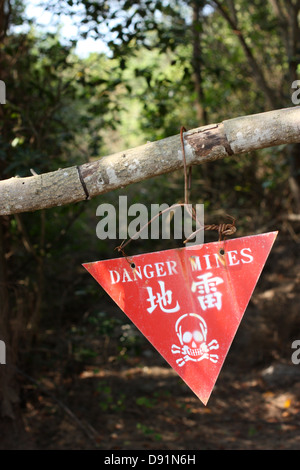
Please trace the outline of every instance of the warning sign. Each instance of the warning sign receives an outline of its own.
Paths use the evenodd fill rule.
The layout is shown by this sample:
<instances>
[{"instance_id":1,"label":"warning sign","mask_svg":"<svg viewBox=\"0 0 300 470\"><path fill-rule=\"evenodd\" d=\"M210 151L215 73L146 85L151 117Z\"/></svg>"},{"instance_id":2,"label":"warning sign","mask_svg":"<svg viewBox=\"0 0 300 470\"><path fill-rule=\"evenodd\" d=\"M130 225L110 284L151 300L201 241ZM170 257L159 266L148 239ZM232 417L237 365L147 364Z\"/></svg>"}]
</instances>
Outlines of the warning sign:
<instances>
[{"instance_id":1,"label":"warning sign","mask_svg":"<svg viewBox=\"0 0 300 470\"><path fill-rule=\"evenodd\" d=\"M131 257L92 262L83 265L112 298L143 334L175 370L206 406L229 349L278 232L262 234L195 246L143 254Z\"/></svg>"}]
</instances>

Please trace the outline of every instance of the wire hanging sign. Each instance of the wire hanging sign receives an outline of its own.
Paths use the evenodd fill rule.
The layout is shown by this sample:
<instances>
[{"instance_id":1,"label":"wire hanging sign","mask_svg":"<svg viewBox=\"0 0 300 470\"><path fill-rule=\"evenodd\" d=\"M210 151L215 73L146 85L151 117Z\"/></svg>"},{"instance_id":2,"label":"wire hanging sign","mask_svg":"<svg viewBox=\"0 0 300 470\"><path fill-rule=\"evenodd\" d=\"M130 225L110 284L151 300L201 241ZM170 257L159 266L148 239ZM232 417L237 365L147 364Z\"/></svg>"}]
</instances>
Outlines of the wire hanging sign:
<instances>
[{"instance_id":1,"label":"wire hanging sign","mask_svg":"<svg viewBox=\"0 0 300 470\"><path fill-rule=\"evenodd\" d=\"M123 241L116 249L123 256L113 259L82 264L86 269L179 375L203 403L207 404L232 342L277 235L277 231L232 239L226 238L236 233L235 218L228 216L232 222L207 225L201 224L193 207L189 202L189 190L191 186L191 167L187 166L184 144L185 127L181 127L180 135L184 173L184 201L159 212L129 239ZM183 242L184 247L136 255L128 257L125 252L125 247L156 219L177 207L184 207L192 220L196 222L196 230L192 230ZM201 230L217 231L218 241L187 246L189 241Z\"/></svg>"}]
</instances>

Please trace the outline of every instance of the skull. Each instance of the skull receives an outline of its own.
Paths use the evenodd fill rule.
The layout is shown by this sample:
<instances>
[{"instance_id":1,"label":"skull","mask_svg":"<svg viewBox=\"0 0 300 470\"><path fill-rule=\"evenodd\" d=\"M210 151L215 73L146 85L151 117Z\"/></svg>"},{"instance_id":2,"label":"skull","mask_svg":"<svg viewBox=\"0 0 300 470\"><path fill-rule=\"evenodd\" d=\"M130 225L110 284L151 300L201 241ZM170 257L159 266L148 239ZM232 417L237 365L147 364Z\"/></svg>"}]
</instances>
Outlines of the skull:
<instances>
[{"instance_id":1,"label":"skull","mask_svg":"<svg viewBox=\"0 0 300 470\"><path fill-rule=\"evenodd\" d=\"M177 321L175 327L176 332L182 347L182 352L187 355L188 355L191 360L196 361L200 359L203 355L209 351L207 344L206 346L207 328L206 323L202 317L194 313L189 313L181 316Z\"/></svg>"}]
</instances>

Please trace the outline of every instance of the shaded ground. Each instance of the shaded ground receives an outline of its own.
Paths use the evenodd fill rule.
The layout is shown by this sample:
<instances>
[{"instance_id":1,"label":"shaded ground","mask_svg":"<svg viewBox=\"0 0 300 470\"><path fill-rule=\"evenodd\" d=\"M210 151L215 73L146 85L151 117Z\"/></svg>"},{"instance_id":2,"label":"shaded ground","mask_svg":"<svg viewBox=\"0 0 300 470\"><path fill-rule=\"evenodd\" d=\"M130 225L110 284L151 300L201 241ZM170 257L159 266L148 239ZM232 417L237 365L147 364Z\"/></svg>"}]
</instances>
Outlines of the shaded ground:
<instances>
[{"instance_id":1,"label":"shaded ground","mask_svg":"<svg viewBox=\"0 0 300 470\"><path fill-rule=\"evenodd\" d=\"M299 244L279 236L258 284L206 408L185 384L110 300L101 301L98 317L85 316L81 323L62 331L59 339L54 332L46 331L38 349L34 352L35 360L32 365L32 375L21 374L23 418L28 435L37 449L78 449L133 450L258 449L300 449L300 367L291 362L291 343L300 337ZM18 444L2 443L2 448L15 448Z\"/></svg>"}]
</instances>

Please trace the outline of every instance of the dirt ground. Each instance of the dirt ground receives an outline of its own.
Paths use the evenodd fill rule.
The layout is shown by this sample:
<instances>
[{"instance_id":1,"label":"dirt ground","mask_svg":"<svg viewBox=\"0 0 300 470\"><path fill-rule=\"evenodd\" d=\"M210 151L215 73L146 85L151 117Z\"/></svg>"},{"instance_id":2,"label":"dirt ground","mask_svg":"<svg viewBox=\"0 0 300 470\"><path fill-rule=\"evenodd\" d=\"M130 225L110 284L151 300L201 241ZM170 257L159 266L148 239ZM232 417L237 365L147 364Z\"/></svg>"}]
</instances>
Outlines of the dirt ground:
<instances>
[{"instance_id":1,"label":"dirt ground","mask_svg":"<svg viewBox=\"0 0 300 470\"><path fill-rule=\"evenodd\" d=\"M300 269L300 245L297 239L284 235L279 235L250 302L207 406L202 403L156 351L142 336L108 297L101 297L101 317L99 321L83 318L82 323L64 329L58 338L56 332L46 330L37 348L31 372L19 371L22 393L22 409L24 425L30 443L15 443L14 447L50 450L58 449L151 450L252 450L256 449L283 450L300 449L300 366L292 363L292 342L300 337ZM1 448L8 448L13 445L2 442ZM114 317L113 327L109 320Z\"/></svg>"}]
</instances>

